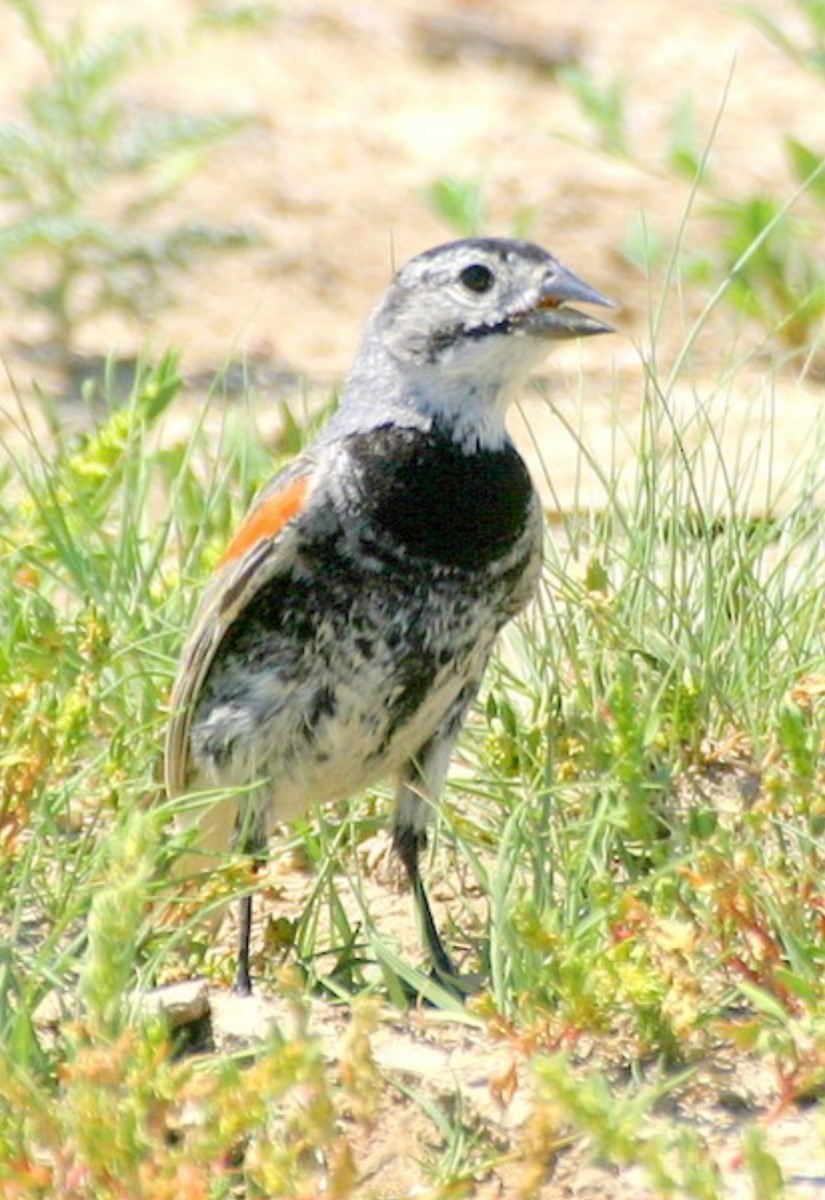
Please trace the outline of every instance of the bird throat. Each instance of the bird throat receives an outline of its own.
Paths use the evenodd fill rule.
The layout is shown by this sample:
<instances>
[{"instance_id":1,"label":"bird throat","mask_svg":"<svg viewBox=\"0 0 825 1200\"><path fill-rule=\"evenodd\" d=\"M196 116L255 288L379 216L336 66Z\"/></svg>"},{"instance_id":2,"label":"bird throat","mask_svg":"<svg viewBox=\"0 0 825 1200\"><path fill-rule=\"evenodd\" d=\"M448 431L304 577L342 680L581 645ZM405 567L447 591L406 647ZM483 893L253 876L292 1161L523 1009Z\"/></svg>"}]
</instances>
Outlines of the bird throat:
<instances>
[{"instance_id":1,"label":"bird throat","mask_svg":"<svg viewBox=\"0 0 825 1200\"><path fill-rule=\"evenodd\" d=\"M392 542L413 557L464 570L482 569L507 554L526 528L534 490L527 469L513 445L507 440L500 448L468 450L436 427L428 431L393 424L354 434L346 440L359 485L358 509L374 527L387 532Z\"/></svg>"}]
</instances>

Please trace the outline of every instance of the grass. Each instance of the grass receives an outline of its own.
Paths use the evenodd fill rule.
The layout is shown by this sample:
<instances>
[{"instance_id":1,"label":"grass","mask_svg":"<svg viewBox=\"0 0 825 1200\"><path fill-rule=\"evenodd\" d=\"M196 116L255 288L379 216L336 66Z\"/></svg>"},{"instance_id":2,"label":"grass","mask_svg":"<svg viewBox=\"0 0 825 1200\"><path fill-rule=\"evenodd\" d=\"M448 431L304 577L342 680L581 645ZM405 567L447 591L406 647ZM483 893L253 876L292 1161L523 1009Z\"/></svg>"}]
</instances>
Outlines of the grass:
<instances>
[{"instance_id":1,"label":"grass","mask_svg":"<svg viewBox=\"0 0 825 1200\"><path fill-rule=\"evenodd\" d=\"M679 223L676 241L678 252L670 254L670 269L677 267L682 280L709 288L715 281L718 285L709 302L714 307L721 301L761 325L774 352L793 359L814 377L822 376L821 328L825 304L825 284L820 267L822 208L825 198L825 162L821 147L809 145L785 131L780 144L792 188L774 183L746 194L728 195L716 177L716 142L735 72L733 64L717 113L703 140L698 127L695 96L691 91L674 96L668 141L661 159L652 161L646 147L640 147L628 133L634 98L628 77L599 82L577 65L560 73L560 81L576 100L591 129L590 146L604 156L616 157L642 173L689 183L692 208L697 198L714 225L714 235L689 251L684 223ZM822 53L823 8L820 0L795 0L799 30L793 35L758 4L738 6L739 13L779 50L793 69L804 69L818 83L825 79L825 58ZM646 214L634 214L620 251L630 267L647 272L667 256L668 234L649 225ZM447 191L453 204L440 205L443 217L456 223L455 189Z\"/></svg>"},{"instance_id":2,"label":"grass","mask_svg":"<svg viewBox=\"0 0 825 1200\"><path fill-rule=\"evenodd\" d=\"M567 516L548 542L545 580L538 605L505 639L462 745L462 765L449 789L431 874L463 879L449 906L454 936L471 966L488 970L489 985L466 1009L467 1036L503 1044L536 1084L526 1125L505 1147L461 1109L404 1093L442 1149L421 1168L435 1196L468 1194L473 1178L510 1167L520 1196L535 1196L555 1149L580 1139L600 1161L640 1167L662 1195L722 1196L721 1175L700 1133L660 1117L670 1093L687 1094L692 1070L729 1054L768 1070L778 1110L817 1093L824 1079L822 791L823 634L821 501L824 428L812 432L807 459L781 487L776 510L753 515L753 463L724 455L703 398L683 416L650 368L634 482L628 486L579 439L581 462L599 470L612 501L602 514ZM131 400L81 440L60 439L46 455L21 410L2 489L2 718L0 1030L0 1179L11 1196L315 1195L322 1178L333 1196L359 1195L356 1149L397 1093L397 1079L375 1066L370 1038L384 1020L375 1003L403 1008L412 981L449 1014L457 1006L422 977L369 906L372 884L359 866L359 848L384 821L385 802L369 796L298 826L289 842L312 866L315 882L300 921L272 926L263 986L291 998L298 1033L275 1036L247 1065L229 1058L177 1059L162 1029L135 1016L128 995L155 980L206 969L219 990L230 969L230 949L180 961L182 907L160 922L156 903L174 841L155 777L167 695L189 609L241 510L273 464L249 414L226 411L218 450L203 426L183 445L163 438L164 416L180 388L173 356L139 375ZM349 1042L329 1061L308 997L320 988L353 1006ZM781 1173L757 1125L747 1131L741 1162L763 1195L782 1195ZM205 904L248 883L242 864L229 862L199 896ZM48 1037L33 1014L56 989L72 1017ZM297 422L286 412L284 449L295 449ZM275 965L285 956L302 970L295 977ZM96 1132L104 1118L112 1129L103 1146Z\"/></svg>"},{"instance_id":3,"label":"grass","mask_svg":"<svg viewBox=\"0 0 825 1200\"><path fill-rule=\"evenodd\" d=\"M16 1198L397 1197L416 1183L431 1200L473 1195L484 1181L521 1200L540 1196L551 1172L588 1161L619 1169L621 1184L659 1196L722 1200L734 1170L764 1200L789 1194L771 1139L775 1121L819 1100L825 1080L823 716L825 712L822 512L825 422L811 428L803 457L786 479L777 477L771 442L781 432L784 373L765 371L760 444L751 448L728 427L741 364L730 359L701 391L689 377L691 354L715 307L728 300L797 353L801 378L819 368L821 299L812 221L823 202L821 157L797 141L786 144L798 189L731 203L715 193L709 151L697 138L690 100L676 108L666 168L691 180L693 199L716 198L717 243L696 258L681 226L672 244L642 223L631 240L634 262L663 269L667 293L700 279L709 299L666 375L655 359L664 302L652 320L638 435L614 412L615 440L634 444L632 470L598 456L583 421L553 413L574 445L579 475L597 478L606 499L599 511L563 511L548 534L544 581L536 607L504 636L458 753L429 864L449 942L468 970L484 972L487 986L463 1008L424 974L368 854L389 806L383 791L313 815L285 833L263 882L231 855L201 884L174 891L167 870L178 849L157 772L167 698L183 634L199 591L256 488L313 430L284 403L280 445L264 445L251 406L224 407L217 393L185 442L169 439L164 423L181 390L174 354L140 371L127 404L105 383L106 414L89 434L68 436L45 397L41 415L22 399L7 435L0 486L0 1193ZM231 940L210 941L197 916L251 886L266 914L259 994L278 996L277 1023L253 1049L184 1056L164 1024L141 1013L139 994L157 982L204 973L218 996L232 976ZM629 82L596 87L581 74L567 78L609 153L624 155ZM442 178L427 191L430 207L461 234L483 230L485 199L479 177ZM386 1037L416 1059L468 1045L475 1070L446 1087L382 1059ZM808 40L781 44L792 59L821 74L819 4L798 0ZM382 1134L409 1158L406 1183L368 1165ZM114 92L103 77L86 92L88 114ZM773 40L786 36L752 8L750 16ZM54 69L80 71L87 58L68 55ZM61 106L31 110L41 119L65 120ZM42 1016L57 996L63 1013L57 1025ZM232 10L252 22L267 5ZM300 878L300 902L280 891ZM725 1127L725 1104L745 1110ZM409 1007L416 988L431 1007Z\"/></svg>"},{"instance_id":4,"label":"grass","mask_svg":"<svg viewBox=\"0 0 825 1200\"><path fill-rule=\"evenodd\" d=\"M203 168L211 153L250 124L249 114L142 114L129 90L130 78L145 61L173 52L151 26L121 25L109 34L92 33L78 14L57 22L38 0L4 0L3 9L17 18L10 28L37 56L41 70L37 83L20 96L21 116L13 123L0 123L0 194L5 214L0 240L1 291L15 306L19 321L33 330L68 379L82 346L83 334L101 313L117 313L139 325L171 301L170 276L185 271L206 253L237 252L261 238L254 230L169 216L186 183ZM189 34L198 37L197 21Z\"/></svg>"}]
</instances>

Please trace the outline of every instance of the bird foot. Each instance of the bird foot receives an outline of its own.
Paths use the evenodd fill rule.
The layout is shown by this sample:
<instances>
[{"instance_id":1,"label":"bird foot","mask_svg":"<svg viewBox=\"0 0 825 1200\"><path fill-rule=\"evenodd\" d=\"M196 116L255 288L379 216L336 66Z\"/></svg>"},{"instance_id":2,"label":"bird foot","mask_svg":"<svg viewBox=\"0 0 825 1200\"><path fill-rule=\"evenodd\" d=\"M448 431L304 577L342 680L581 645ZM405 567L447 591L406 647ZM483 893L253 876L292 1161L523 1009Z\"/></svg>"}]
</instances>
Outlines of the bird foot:
<instances>
[{"instance_id":1,"label":"bird foot","mask_svg":"<svg viewBox=\"0 0 825 1200\"><path fill-rule=\"evenodd\" d=\"M462 974L451 963L448 971L441 967L433 967L430 972L430 978L457 998L463 1001L469 997L480 993L483 989L487 980L485 975L477 972Z\"/></svg>"},{"instance_id":2,"label":"bird foot","mask_svg":"<svg viewBox=\"0 0 825 1200\"><path fill-rule=\"evenodd\" d=\"M252 995L253 990L251 977L248 971L245 971L239 968L232 988L233 993L237 996L242 997L248 997Z\"/></svg>"}]
</instances>

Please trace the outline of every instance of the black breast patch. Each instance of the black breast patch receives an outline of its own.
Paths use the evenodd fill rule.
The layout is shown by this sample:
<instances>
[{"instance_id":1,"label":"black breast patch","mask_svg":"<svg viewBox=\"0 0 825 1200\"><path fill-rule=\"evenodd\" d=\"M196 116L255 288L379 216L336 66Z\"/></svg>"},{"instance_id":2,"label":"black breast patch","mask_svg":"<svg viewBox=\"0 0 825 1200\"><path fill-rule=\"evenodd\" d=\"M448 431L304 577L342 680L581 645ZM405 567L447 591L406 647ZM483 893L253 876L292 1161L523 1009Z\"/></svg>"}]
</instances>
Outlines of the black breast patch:
<instances>
[{"instance_id":1,"label":"black breast patch","mask_svg":"<svg viewBox=\"0 0 825 1200\"><path fill-rule=\"evenodd\" d=\"M411 555L461 569L478 569L506 554L525 529L534 488L522 459L509 441L501 450L464 451L448 434L387 425L349 437L347 446L360 481L359 510L374 524L386 532Z\"/></svg>"}]
</instances>

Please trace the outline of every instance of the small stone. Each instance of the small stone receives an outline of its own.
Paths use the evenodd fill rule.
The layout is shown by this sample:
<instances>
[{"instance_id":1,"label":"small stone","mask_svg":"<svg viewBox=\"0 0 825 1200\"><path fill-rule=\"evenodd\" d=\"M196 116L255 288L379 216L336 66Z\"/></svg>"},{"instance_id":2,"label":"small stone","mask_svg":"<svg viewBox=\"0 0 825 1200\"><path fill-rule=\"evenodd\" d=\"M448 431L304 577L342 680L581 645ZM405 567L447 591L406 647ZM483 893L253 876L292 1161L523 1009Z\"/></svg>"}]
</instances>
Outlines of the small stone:
<instances>
[{"instance_id":1,"label":"small stone","mask_svg":"<svg viewBox=\"0 0 825 1200\"><path fill-rule=\"evenodd\" d=\"M196 979L166 985L140 993L136 996L138 1011L145 1017L162 1017L171 1031L202 1021L209 1016L210 1006L208 986L206 980Z\"/></svg>"}]
</instances>

